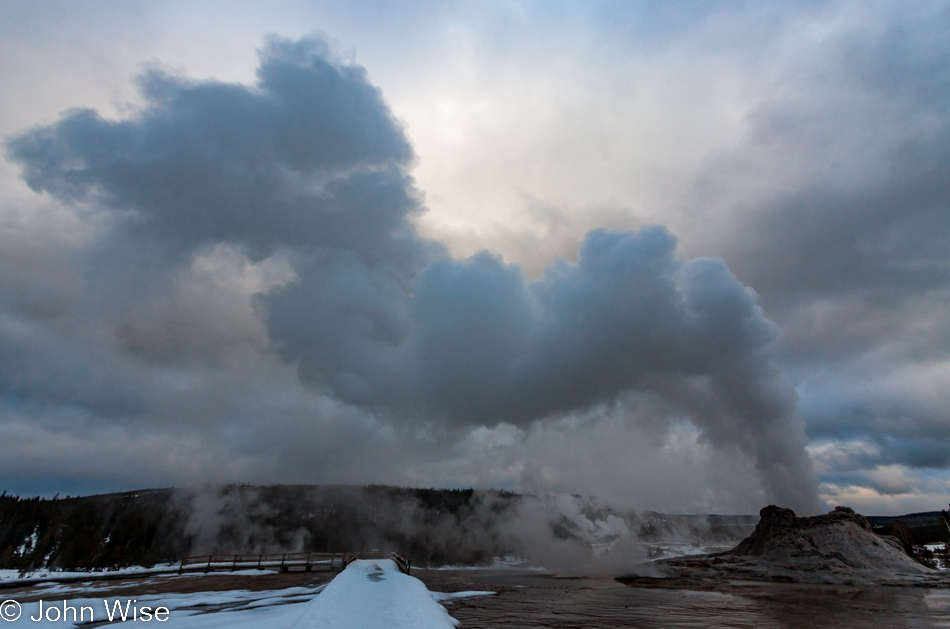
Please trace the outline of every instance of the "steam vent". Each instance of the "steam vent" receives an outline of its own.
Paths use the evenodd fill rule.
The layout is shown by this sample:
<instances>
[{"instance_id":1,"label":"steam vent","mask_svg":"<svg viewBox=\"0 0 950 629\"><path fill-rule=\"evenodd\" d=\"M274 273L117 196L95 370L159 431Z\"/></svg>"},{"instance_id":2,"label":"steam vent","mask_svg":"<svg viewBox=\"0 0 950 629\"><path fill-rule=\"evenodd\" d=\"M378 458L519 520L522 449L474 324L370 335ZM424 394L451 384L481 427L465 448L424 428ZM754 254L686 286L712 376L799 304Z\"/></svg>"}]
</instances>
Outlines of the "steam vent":
<instances>
[{"instance_id":1,"label":"steam vent","mask_svg":"<svg viewBox=\"0 0 950 629\"><path fill-rule=\"evenodd\" d=\"M760 510L760 519L753 533L730 551L697 557L685 557L663 560L653 564L665 578L706 580L741 579L802 583L922 585L946 585L947 576L922 565L906 554L900 542L895 537L875 535L866 518L847 507L839 507L826 514L810 517L797 517L792 510L771 505ZM631 575L618 579L628 582L643 581L642 577Z\"/></svg>"}]
</instances>

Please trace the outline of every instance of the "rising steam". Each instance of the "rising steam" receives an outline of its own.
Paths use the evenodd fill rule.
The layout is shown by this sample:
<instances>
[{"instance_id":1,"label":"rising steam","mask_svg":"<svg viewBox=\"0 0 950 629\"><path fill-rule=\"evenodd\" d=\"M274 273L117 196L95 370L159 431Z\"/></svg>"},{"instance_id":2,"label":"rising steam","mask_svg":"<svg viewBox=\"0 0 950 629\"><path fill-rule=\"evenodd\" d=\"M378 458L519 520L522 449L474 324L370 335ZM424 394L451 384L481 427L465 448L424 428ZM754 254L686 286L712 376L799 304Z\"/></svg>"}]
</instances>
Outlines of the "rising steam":
<instances>
[{"instance_id":1,"label":"rising steam","mask_svg":"<svg viewBox=\"0 0 950 629\"><path fill-rule=\"evenodd\" d=\"M66 203L87 205L110 228L110 239L95 255L104 260L115 250L139 260L133 267L148 281L149 268L180 265L218 245L237 247L252 262L280 256L292 265L293 280L261 290L256 297L272 345L306 385L344 402L375 411L386 421L427 423L447 427L529 423L591 408L632 393L647 393L659 399L665 421L689 420L716 449L737 449L754 460L770 499L804 513L817 510L816 483L793 388L780 377L773 359L774 327L758 307L754 293L739 282L720 258L684 259L676 254L677 239L661 226L633 232L594 230L583 240L576 262L556 260L536 280L487 251L461 261L448 256L443 246L418 236L412 219L425 209L409 173L414 157L407 138L362 68L336 61L321 40L309 38L294 42L274 38L263 48L256 86L190 80L153 71L139 81L145 106L129 119L109 121L90 110L72 110L52 125L27 131L7 142L29 185Z\"/></svg>"}]
</instances>

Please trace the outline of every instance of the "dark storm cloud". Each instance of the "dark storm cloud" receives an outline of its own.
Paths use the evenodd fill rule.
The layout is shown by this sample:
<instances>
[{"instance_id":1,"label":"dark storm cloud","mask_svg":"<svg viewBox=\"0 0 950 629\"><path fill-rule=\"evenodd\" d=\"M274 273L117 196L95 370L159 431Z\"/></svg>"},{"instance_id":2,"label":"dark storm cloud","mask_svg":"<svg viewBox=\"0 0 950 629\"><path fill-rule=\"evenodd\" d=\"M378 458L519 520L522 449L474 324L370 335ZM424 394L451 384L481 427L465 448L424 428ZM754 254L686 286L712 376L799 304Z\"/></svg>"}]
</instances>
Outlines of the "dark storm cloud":
<instances>
[{"instance_id":1,"label":"dark storm cloud","mask_svg":"<svg viewBox=\"0 0 950 629\"><path fill-rule=\"evenodd\" d=\"M225 335L215 321L229 311L226 300L214 305L211 316L201 314L203 284L193 279L200 262L264 264L282 256L293 277L254 290L273 347L313 390L373 412L387 420L414 415L450 427L529 423L607 403L629 392L647 392L661 396L674 417L690 419L708 442L724 451L735 447L753 459L771 499L804 512L816 509L816 484L793 389L780 377L774 362L775 327L761 313L754 294L736 279L720 258L681 259L674 236L659 226L632 232L594 230L584 238L576 264L559 259L537 281L488 252L461 261L448 258L440 245L418 237L410 219L423 208L407 169L414 157L405 136L362 69L333 61L320 40L271 40L262 53L257 85L249 87L148 72L140 82L145 106L128 120L110 121L87 109L68 112L54 125L30 130L8 141L8 150L31 187L104 220L107 234L85 252L92 309L112 315L94 323L119 351L144 360L169 379L162 395L140 391L151 370L131 379L120 365L97 367L88 381L62 371L26 389L52 404L75 404L100 416L160 415L166 423L191 402L191 418L210 414L235 445L253 450L254 429L226 417L248 418L247 395L208 371L206 335L230 348L253 344L253 329ZM78 364L91 356L95 335L67 361ZM209 413L200 390L216 390L218 406ZM189 368L188 377L166 371L175 364ZM238 353L223 351L211 362L223 363Z\"/></svg>"},{"instance_id":2,"label":"dark storm cloud","mask_svg":"<svg viewBox=\"0 0 950 629\"><path fill-rule=\"evenodd\" d=\"M950 235L950 129L943 129L925 141L910 142L890 152L886 174L877 181L864 183L856 189L811 187L776 200L773 206L746 225L748 236L731 244L736 272L753 285L778 312L800 306L805 301L827 297L842 298L858 293L874 305L889 306L908 298L946 287L950 278L950 256L945 245Z\"/></svg>"},{"instance_id":3,"label":"dark storm cloud","mask_svg":"<svg viewBox=\"0 0 950 629\"><path fill-rule=\"evenodd\" d=\"M885 306L946 286L950 275L950 254L944 244L950 232L950 176L950 39L950 9L937 2L908 13L888 7L855 24L830 30L825 37L802 50L802 70L786 78L747 114L747 140L731 153L711 161L703 180L724 188L737 183L756 163L766 165L756 176L774 178L777 183L751 200L739 194L730 198L735 219L723 222L724 233L709 236L739 277L754 286L773 315L784 318L790 311L821 298L846 299L856 294L873 304ZM794 175L783 182L786 171Z\"/></svg>"},{"instance_id":4,"label":"dark storm cloud","mask_svg":"<svg viewBox=\"0 0 950 629\"><path fill-rule=\"evenodd\" d=\"M756 288L766 312L783 330L779 343L782 367L799 384L809 437L818 440L856 440L874 446L849 459L850 470L897 464L913 468L947 469L950 449L950 415L947 411L945 364L950 356L950 328L946 323L950 278L950 78L950 10L939 2L912 12L886 10L868 15L862 26L835 30L808 52L821 61L788 80L795 89L758 104L748 117L749 140L726 159L711 166L705 178L729 185L760 164L770 164L756 175L783 181L763 194L733 197L735 215L711 241L740 280Z\"/></svg>"},{"instance_id":5,"label":"dark storm cloud","mask_svg":"<svg viewBox=\"0 0 950 629\"><path fill-rule=\"evenodd\" d=\"M829 404L826 409L804 410L809 418L808 434L816 439L823 440L831 438L845 441L858 440L873 447L849 457L848 470L879 465L898 464L913 468L950 468L950 420L947 413L947 393L942 391L928 397L916 391L902 392L887 391L876 395L862 395Z\"/></svg>"}]
</instances>

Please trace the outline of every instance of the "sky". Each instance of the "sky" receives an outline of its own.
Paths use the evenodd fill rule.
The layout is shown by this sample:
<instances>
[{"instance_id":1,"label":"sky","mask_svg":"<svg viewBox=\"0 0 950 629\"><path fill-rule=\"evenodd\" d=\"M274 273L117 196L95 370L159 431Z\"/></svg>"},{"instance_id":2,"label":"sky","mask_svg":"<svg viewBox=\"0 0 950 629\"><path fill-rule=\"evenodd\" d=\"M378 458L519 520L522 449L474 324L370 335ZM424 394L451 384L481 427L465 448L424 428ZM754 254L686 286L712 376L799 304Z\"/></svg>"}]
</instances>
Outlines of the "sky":
<instances>
[{"instance_id":1,"label":"sky","mask_svg":"<svg viewBox=\"0 0 950 629\"><path fill-rule=\"evenodd\" d=\"M679 512L752 513L772 502L809 514L841 504L879 515L946 508L950 491L950 63L950 6L942 2L286 2L0 1L0 489L23 495L61 495L207 483L375 483L591 494L623 506Z\"/></svg>"}]
</instances>

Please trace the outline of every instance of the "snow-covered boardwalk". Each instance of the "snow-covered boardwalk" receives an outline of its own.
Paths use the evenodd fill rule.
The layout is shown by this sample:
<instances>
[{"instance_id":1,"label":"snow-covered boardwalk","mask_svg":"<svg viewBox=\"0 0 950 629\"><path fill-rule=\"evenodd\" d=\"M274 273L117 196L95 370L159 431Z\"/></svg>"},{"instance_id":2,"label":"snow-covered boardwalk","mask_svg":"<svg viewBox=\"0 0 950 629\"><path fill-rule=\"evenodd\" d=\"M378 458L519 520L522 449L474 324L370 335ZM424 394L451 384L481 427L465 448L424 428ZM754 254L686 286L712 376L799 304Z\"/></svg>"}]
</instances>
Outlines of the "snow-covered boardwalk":
<instances>
[{"instance_id":1,"label":"snow-covered boardwalk","mask_svg":"<svg viewBox=\"0 0 950 629\"><path fill-rule=\"evenodd\" d=\"M391 559L356 560L330 582L308 607L294 629L450 629L458 626L458 622L437 602L424 584L414 577L402 573Z\"/></svg>"}]
</instances>

